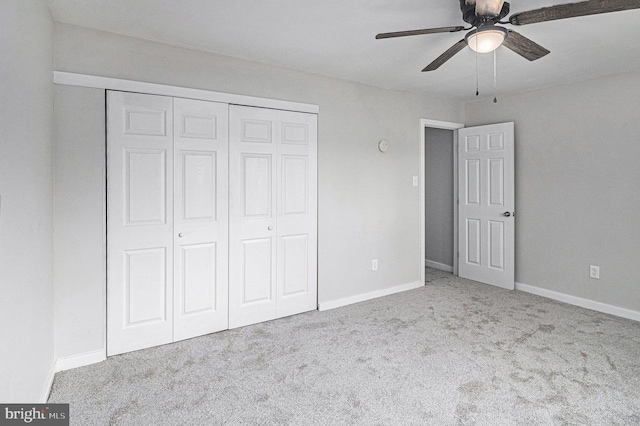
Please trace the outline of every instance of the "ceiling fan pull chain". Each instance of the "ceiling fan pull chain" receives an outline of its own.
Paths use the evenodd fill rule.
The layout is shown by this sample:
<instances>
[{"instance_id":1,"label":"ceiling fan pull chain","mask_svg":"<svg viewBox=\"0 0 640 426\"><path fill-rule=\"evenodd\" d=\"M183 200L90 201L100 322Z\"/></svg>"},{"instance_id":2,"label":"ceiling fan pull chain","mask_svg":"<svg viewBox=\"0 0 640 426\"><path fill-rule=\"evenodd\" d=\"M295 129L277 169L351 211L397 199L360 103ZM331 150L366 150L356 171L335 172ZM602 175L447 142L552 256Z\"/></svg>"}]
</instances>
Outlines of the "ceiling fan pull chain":
<instances>
[{"instance_id":1,"label":"ceiling fan pull chain","mask_svg":"<svg viewBox=\"0 0 640 426\"><path fill-rule=\"evenodd\" d=\"M475 52L476 72L476 96L479 96L479 77L478 58L478 48L477 50L478 37L475 38L476 47Z\"/></svg>"},{"instance_id":2,"label":"ceiling fan pull chain","mask_svg":"<svg viewBox=\"0 0 640 426\"><path fill-rule=\"evenodd\" d=\"M493 102L497 104L497 61L496 57L497 53L496 54L497 49L493 51L493 58L494 78L494 97Z\"/></svg>"}]
</instances>

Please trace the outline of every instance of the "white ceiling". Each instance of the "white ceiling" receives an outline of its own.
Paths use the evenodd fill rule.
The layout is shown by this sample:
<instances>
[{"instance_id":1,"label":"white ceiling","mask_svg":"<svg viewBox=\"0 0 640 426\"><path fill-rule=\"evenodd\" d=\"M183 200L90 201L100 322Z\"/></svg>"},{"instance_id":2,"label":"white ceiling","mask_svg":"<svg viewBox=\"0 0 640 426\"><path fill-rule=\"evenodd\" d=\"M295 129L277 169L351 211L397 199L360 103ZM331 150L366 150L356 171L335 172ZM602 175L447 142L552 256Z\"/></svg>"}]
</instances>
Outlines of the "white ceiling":
<instances>
[{"instance_id":1,"label":"white ceiling","mask_svg":"<svg viewBox=\"0 0 640 426\"><path fill-rule=\"evenodd\" d=\"M377 33L447 26L467 25L462 21L458 0L126 0L49 0L53 16L56 21L300 70L337 78L393 89L434 94L464 100L475 99L476 56L468 47L435 71L423 73L421 69L464 36L463 32L426 35L380 40L374 38ZM640 38L640 9L515 27L506 25L550 50L550 54L532 63L502 46L497 51L497 95L520 92L613 74L640 70L640 49L636 44ZM485 54L478 57L481 96L493 96L493 55ZM556 0L511 0L511 13L576 1Z\"/></svg>"}]
</instances>

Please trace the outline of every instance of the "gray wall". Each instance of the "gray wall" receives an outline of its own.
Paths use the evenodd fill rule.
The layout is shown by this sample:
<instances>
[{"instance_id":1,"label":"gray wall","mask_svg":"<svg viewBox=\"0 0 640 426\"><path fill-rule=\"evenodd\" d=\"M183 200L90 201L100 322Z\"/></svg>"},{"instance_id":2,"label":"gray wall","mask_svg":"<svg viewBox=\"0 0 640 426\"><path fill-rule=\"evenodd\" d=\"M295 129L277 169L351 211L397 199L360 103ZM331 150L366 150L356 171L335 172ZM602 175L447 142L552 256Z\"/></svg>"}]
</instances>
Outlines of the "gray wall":
<instances>
[{"instance_id":1,"label":"gray wall","mask_svg":"<svg viewBox=\"0 0 640 426\"><path fill-rule=\"evenodd\" d=\"M454 178L453 157L453 130L427 128L425 133L425 260L453 267L454 214L453 195Z\"/></svg>"},{"instance_id":2,"label":"gray wall","mask_svg":"<svg viewBox=\"0 0 640 426\"><path fill-rule=\"evenodd\" d=\"M516 282L527 284L636 311L640 310L640 199L640 168L637 163L640 156L640 73L620 75L502 98L496 104L486 101L466 104L466 125L515 121L516 217ZM601 280L589 279L589 264L600 265Z\"/></svg>"},{"instance_id":3,"label":"gray wall","mask_svg":"<svg viewBox=\"0 0 640 426\"><path fill-rule=\"evenodd\" d=\"M318 181L319 301L324 303L419 281L421 273L419 199L418 188L412 186L412 176L419 175L420 118L460 122L464 114L463 104L454 101L382 89L240 60L57 23L55 30L55 70L65 71L188 87L314 104L319 105ZM59 189L70 196L72 180L88 178L72 199L66 199L82 209L82 217L72 216L83 225L65 225L85 235L67 254L86 252L85 261L95 264L103 261L103 253L94 249L96 240L102 238L103 226L96 218L103 213L103 205L92 201L105 190L90 167L100 170L103 166L104 146L100 146L97 136L82 123L55 144L71 149L64 154L86 163L87 171L77 170ZM104 321L102 298L95 296L105 288L104 281L82 267L56 277L56 290L64 294L75 294L81 287L84 291L73 303L57 309L59 325L77 323L72 330L73 335L56 346L57 353L68 355L99 350L96 339L83 339L97 320ZM56 90L56 102L67 102L75 98L77 109L97 110L100 101L87 89L60 86ZM389 152L381 154L376 145L381 138L390 142ZM56 114L57 119L71 121L74 112ZM379 271L371 272L371 258L379 259ZM59 213L56 220L64 220L65 215ZM81 147L82 143L90 144L91 148ZM57 335L68 333L61 329Z\"/></svg>"},{"instance_id":4,"label":"gray wall","mask_svg":"<svg viewBox=\"0 0 640 426\"><path fill-rule=\"evenodd\" d=\"M82 354L103 348L105 339L104 330L106 286L95 284L103 283L106 275L105 228L105 90L54 85L55 185L54 236L55 330L55 355L57 359Z\"/></svg>"},{"instance_id":5,"label":"gray wall","mask_svg":"<svg viewBox=\"0 0 640 426\"><path fill-rule=\"evenodd\" d=\"M53 108L52 104L53 24L46 3L39 0L3 0L0 4L0 277L2 292L0 300L0 399L3 403L18 402L38 402L43 396L52 374L53 358L52 219L52 134Z\"/></svg>"}]
</instances>

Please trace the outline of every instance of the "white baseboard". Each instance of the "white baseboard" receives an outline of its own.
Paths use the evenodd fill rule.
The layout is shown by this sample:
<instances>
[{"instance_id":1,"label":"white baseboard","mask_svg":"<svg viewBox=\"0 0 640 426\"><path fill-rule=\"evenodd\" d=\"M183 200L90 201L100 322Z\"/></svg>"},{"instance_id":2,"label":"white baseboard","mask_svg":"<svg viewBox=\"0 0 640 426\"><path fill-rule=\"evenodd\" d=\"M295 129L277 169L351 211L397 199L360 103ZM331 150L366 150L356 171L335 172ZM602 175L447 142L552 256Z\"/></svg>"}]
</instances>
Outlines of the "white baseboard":
<instances>
[{"instance_id":1,"label":"white baseboard","mask_svg":"<svg viewBox=\"0 0 640 426\"><path fill-rule=\"evenodd\" d=\"M640 312L603 303L571 295L516 282L515 285L515 289L540 296L577 306L612 315L637 321L640 321Z\"/></svg>"},{"instance_id":2,"label":"white baseboard","mask_svg":"<svg viewBox=\"0 0 640 426\"><path fill-rule=\"evenodd\" d=\"M389 288L383 289L335 300L318 303L318 310L323 311L357 303L376 298L414 289L424 286L424 283L420 281L409 283Z\"/></svg>"},{"instance_id":3,"label":"white baseboard","mask_svg":"<svg viewBox=\"0 0 640 426\"><path fill-rule=\"evenodd\" d=\"M39 402L43 404L47 402L52 386L56 370L55 371L55 367L56 363L52 361L51 367L47 375L45 383L41 392L40 398Z\"/></svg>"},{"instance_id":4,"label":"white baseboard","mask_svg":"<svg viewBox=\"0 0 640 426\"><path fill-rule=\"evenodd\" d=\"M447 272L453 272L453 266L448 265L433 261L425 259L425 266L440 270Z\"/></svg>"},{"instance_id":5,"label":"white baseboard","mask_svg":"<svg viewBox=\"0 0 640 426\"><path fill-rule=\"evenodd\" d=\"M90 352L73 356L61 358L58 358L55 364L55 372L63 371L75 368L97 363L106 360L106 354L104 349L96 351Z\"/></svg>"}]
</instances>

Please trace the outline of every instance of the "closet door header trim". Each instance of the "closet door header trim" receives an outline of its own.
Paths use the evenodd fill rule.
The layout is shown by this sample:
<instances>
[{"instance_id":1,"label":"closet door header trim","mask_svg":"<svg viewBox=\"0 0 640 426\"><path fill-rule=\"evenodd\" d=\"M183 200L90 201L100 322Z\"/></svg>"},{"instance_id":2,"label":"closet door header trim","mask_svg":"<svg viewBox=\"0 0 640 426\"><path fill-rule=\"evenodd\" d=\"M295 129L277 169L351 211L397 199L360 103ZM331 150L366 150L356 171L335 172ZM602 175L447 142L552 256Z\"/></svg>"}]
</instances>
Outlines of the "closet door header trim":
<instances>
[{"instance_id":1,"label":"closet door header trim","mask_svg":"<svg viewBox=\"0 0 640 426\"><path fill-rule=\"evenodd\" d=\"M111 90L125 91L202 100L238 105L259 107L316 114L320 111L318 105L309 104L263 98L182 87L137 81L58 71L53 71L53 82L56 84L77 86Z\"/></svg>"}]
</instances>

